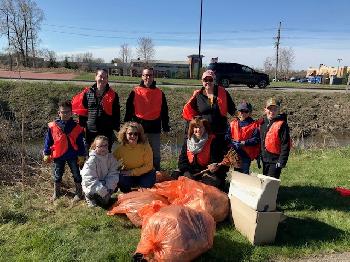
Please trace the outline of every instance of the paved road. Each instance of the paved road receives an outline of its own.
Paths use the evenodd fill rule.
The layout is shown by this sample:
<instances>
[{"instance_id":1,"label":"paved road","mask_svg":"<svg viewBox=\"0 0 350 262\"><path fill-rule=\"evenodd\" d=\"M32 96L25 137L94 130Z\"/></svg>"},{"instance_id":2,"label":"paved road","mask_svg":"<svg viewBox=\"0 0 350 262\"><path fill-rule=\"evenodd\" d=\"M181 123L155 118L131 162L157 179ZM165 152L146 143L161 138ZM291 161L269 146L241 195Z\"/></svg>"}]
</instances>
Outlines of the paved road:
<instances>
[{"instance_id":1,"label":"paved road","mask_svg":"<svg viewBox=\"0 0 350 262\"><path fill-rule=\"evenodd\" d=\"M278 92L304 92L327 93L350 93L350 90L346 90L334 87L326 87L320 88L311 86L309 87L297 87L299 88L291 87L269 87L269 86L265 89L253 88L249 88L245 86L236 86L232 85L227 89L232 90L247 90L259 92L269 91ZM1 79L15 81L44 82L67 83L65 82L75 83L79 85L89 85L95 82L93 81L72 80L52 79L41 79L19 78L0 78ZM188 88L188 85L172 84L168 84L164 85L160 84L159 87L178 88ZM110 81L110 83L115 84L120 84L133 86L139 84L135 82L134 83L130 82L116 81ZM200 85L195 86L190 87L200 87Z\"/></svg>"}]
</instances>

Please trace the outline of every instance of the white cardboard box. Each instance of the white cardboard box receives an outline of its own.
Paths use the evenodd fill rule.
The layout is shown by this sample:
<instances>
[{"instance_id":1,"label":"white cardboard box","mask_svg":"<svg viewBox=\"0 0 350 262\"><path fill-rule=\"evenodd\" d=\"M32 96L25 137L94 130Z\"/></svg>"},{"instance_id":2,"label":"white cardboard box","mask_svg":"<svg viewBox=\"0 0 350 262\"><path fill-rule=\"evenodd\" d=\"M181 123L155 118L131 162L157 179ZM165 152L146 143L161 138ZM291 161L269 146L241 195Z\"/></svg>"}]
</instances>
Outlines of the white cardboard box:
<instances>
[{"instance_id":1,"label":"white cardboard box","mask_svg":"<svg viewBox=\"0 0 350 262\"><path fill-rule=\"evenodd\" d=\"M280 183L280 180L272 177L266 176L259 174L252 173L251 175L244 174L236 171L230 170L231 176L230 186L228 195L238 198L251 208L258 211L274 211L276 208L276 201L279 187Z\"/></svg>"},{"instance_id":2,"label":"white cardboard box","mask_svg":"<svg viewBox=\"0 0 350 262\"><path fill-rule=\"evenodd\" d=\"M235 227L242 235L246 236L251 243L255 245L260 245L264 244L273 243L275 239L280 218L282 213L280 212L259 212L253 209L234 196L231 196L230 199L231 204L232 216L234 223Z\"/></svg>"}]
</instances>

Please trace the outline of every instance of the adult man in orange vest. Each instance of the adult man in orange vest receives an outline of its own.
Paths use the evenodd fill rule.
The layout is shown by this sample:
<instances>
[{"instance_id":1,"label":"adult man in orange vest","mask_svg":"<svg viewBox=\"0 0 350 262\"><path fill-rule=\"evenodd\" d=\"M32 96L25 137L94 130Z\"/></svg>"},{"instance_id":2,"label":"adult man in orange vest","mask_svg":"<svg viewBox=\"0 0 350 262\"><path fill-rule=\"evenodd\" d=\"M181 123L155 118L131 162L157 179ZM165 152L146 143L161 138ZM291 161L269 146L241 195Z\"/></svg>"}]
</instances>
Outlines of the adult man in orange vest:
<instances>
[{"instance_id":1,"label":"adult man in orange vest","mask_svg":"<svg viewBox=\"0 0 350 262\"><path fill-rule=\"evenodd\" d=\"M107 137L109 141L109 149L110 151L115 138L114 130L119 132L120 122L120 107L118 94L108 85L108 72L104 69L97 69L96 72L95 79L96 83L90 87L85 88L82 92L73 97L72 102L72 106L73 112L79 116L79 123L84 127L86 127L86 141L89 147L96 136L103 135Z\"/></svg>"},{"instance_id":2,"label":"adult man in orange vest","mask_svg":"<svg viewBox=\"0 0 350 262\"><path fill-rule=\"evenodd\" d=\"M144 68L142 72L142 79L140 85L135 87L133 91L129 94L126 105L126 111L124 119L124 122L130 121L134 121L139 123L143 126L145 133L152 148L153 154L153 164L156 171L160 171L160 138L161 128L165 132L170 132L168 109L166 98L164 93L156 86L156 82L154 80L154 70L151 68Z\"/></svg>"},{"instance_id":3,"label":"adult man in orange vest","mask_svg":"<svg viewBox=\"0 0 350 262\"><path fill-rule=\"evenodd\" d=\"M287 163L291 146L289 130L286 114L280 114L280 102L274 98L270 98L266 101L265 112L265 116L262 121L260 128L261 140L261 153L263 165L263 174L269 176L274 177L279 179L281 173L281 169L285 167Z\"/></svg>"}]
</instances>

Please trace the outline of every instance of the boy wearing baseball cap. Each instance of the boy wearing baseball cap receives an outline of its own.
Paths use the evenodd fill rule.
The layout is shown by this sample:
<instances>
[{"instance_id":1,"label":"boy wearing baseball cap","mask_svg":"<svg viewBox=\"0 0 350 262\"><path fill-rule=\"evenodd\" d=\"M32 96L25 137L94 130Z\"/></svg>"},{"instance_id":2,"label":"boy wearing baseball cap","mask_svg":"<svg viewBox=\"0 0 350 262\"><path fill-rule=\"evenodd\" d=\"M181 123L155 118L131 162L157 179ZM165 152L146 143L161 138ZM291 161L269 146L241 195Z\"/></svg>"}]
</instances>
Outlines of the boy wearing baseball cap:
<instances>
[{"instance_id":1,"label":"boy wearing baseball cap","mask_svg":"<svg viewBox=\"0 0 350 262\"><path fill-rule=\"evenodd\" d=\"M257 122L253 120L251 116L252 110L252 104L245 102L241 102L237 107L237 117L232 120L226 136L226 138L229 142L229 146L235 149L235 150L241 158L242 164L240 168L235 168L235 170L249 175L251 161L255 159L259 156L260 150L260 135Z\"/></svg>"},{"instance_id":2,"label":"boy wearing baseball cap","mask_svg":"<svg viewBox=\"0 0 350 262\"><path fill-rule=\"evenodd\" d=\"M290 138L289 128L287 122L287 118L286 114L280 114L280 102L276 98L272 97L266 101L264 110L265 112L265 117L264 117L260 127L261 147L261 154L263 166L263 174L269 176L279 179L281 172L282 168L286 166L288 159L291 145Z\"/></svg>"}]
</instances>

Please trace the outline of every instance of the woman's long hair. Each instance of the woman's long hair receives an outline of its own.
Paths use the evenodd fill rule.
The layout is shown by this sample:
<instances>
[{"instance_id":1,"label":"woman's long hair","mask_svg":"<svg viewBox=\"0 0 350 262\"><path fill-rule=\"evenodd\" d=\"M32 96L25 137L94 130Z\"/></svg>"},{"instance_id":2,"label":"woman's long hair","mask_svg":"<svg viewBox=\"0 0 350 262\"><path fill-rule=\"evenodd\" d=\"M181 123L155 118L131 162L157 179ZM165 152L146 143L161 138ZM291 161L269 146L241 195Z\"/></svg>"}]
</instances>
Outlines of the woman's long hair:
<instances>
[{"instance_id":1,"label":"woman's long hair","mask_svg":"<svg viewBox=\"0 0 350 262\"><path fill-rule=\"evenodd\" d=\"M145 144L147 141L147 139L144 133L144 129L143 129L142 125L136 122L127 122L123 124L119 132L118 133L118 142L124 145L129 143L128 142L126 136L126 135L128 128L135 129L138 134L138 138L137 143L140 144Z\"/></svg>"}]
</instances>

